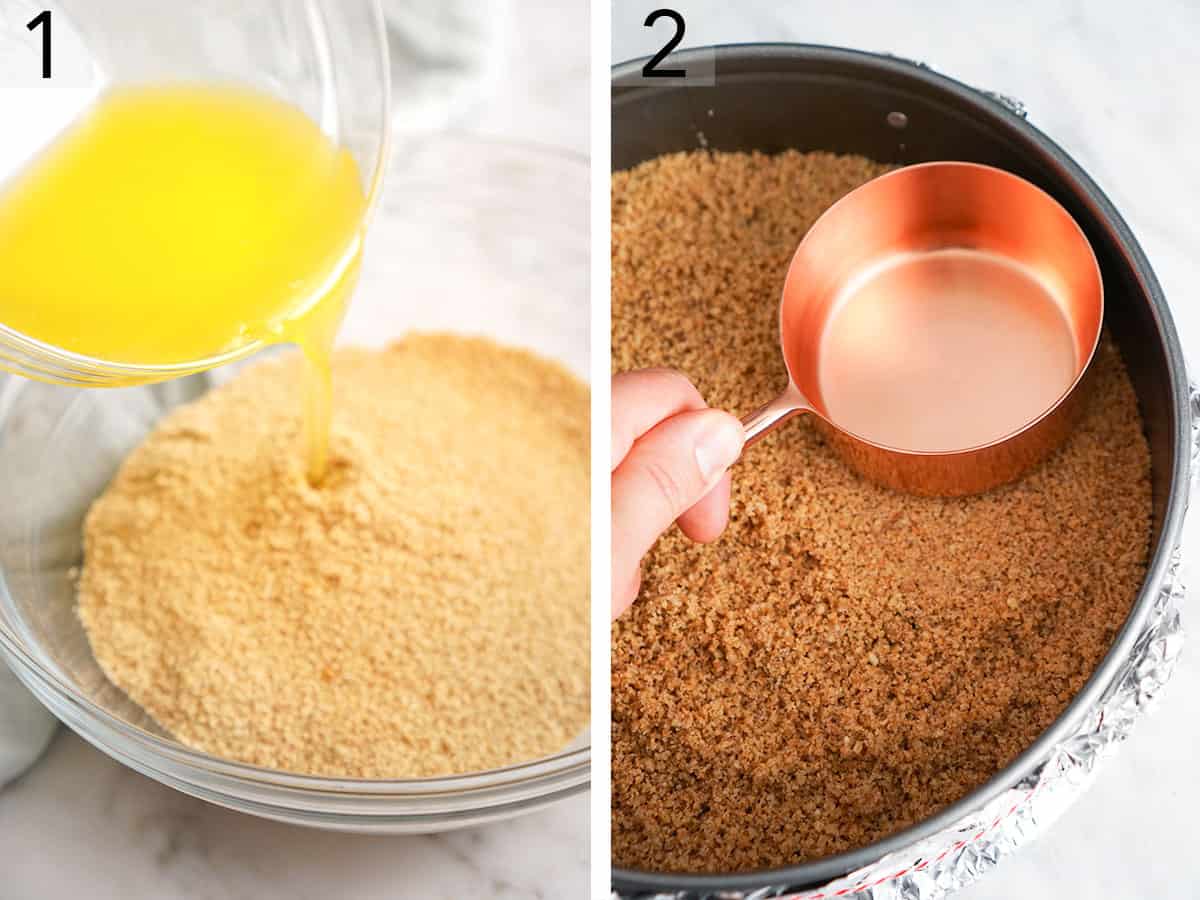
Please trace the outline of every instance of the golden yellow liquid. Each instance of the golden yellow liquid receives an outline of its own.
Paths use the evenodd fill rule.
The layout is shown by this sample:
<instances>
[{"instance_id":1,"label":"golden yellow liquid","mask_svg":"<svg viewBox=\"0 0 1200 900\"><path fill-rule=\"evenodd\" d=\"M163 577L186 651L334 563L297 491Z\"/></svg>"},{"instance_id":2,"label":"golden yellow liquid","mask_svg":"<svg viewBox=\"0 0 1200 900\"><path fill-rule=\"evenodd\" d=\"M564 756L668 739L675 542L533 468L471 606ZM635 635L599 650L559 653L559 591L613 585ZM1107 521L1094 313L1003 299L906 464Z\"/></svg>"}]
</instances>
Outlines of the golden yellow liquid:
<instances>
[{"instance_id":1,"label":"golden yellow liquid","mask_svg":"<svg viewBox=\"0 0 1200 900\"><path fill-rule=\"evenodd\" d=\"M266 94L229 86L161 85L114 88L0 192L0 323L49 345L107 362L147 366L196 363L258 341L297 343L309 359L308 393L309 475L317 480L324 470L329 416L329 351L356 275L366 201L355 161L299 109Z\"/></svg>"}]
</instances>

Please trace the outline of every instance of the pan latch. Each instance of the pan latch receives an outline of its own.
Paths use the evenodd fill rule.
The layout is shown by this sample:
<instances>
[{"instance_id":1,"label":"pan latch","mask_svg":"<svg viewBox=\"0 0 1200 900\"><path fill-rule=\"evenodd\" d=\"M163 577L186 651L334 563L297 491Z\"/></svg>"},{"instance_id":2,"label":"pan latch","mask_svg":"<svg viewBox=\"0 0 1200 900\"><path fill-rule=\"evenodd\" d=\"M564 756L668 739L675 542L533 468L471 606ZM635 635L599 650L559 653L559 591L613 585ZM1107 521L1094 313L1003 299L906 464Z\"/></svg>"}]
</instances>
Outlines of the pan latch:
<instances>
[{"instance_id":1,"label":"pan latch","mask_svg":"<svg viewBox=\"0 0 1200 900\"><path fill-rule=\"evenodd\" d=\"M1027 109L1023 102L1018 99L1008 95L988 90L981 89L977 89L981 93L1007 109L1007 110L1023 119L1027 119Z\"/></svg>"},{"instance_id":2,"label":"pan latch","mask_svg":"<svg viewBox=\"0 0 1200 900\"><path fill-rule=\"evenodd\" d=\"M1027 119L1027 108L1022 101L1014 97L999 92L978 88L972 88L1003 107L1013 114L1023 119ZM881 55L933 72L937 71L929 63L885 51Z\"/></svg>"}]
</instances>

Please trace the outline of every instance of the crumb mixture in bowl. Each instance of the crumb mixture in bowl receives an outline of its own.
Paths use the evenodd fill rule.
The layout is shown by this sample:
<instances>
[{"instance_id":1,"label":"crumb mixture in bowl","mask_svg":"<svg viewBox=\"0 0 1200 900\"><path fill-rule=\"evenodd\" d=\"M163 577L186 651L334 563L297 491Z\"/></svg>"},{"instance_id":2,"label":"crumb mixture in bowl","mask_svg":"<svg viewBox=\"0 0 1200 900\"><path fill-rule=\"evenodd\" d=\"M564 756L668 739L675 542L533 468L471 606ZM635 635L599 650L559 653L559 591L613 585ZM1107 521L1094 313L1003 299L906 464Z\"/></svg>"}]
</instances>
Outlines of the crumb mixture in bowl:
<instances>
[{"instance_id":1,"label":"crumb mixture in bowl","mask_svg":"<svg viewBox=\"0 0 1200 900\"><path fill-rule=\"evenodd\" d=\"M793 864L861 846L927 817L977 787L1021 752L1061 713L1098 664L1128 614L1144 575L1150 530L1150 459L1133 390L1114 344L1106 336L1097 352L1093 390L1084 419L1062 450L1020 482L983 495L958 499L918 498L875 487L846 468L804 416L762 440L735 469L730 528L717 543L701 547L671 532L647 558L640 598L612 631L612 835L615 864L647 871L730 873ZM613 176L613 370L670 365L690 376L710 404L744 414L787 382L777 343L778 300L788 262L805 230L834 200L888 168L864 158L820 153L745 154L696 152L662 157Z\"/></svg>"},{"instance_id":2,"label":"crumb mixture in bowl","mask_svg":"<svg viewBox=\"0 0 1200 900\"><path fill-rule=\"evenodd\" d=\"M304 475L302 425L295 394L302 363L296 354L254 365L223 387L168 415L130 457L88 514L78 609L96 658L106 675L182 743L218 756L302 774L371 778L425 777L487 770L560 752L588 722L589 523L589 403L587 387L554 363L486 340L416 334L383 351L341 350L334 358L335 395L330 472L316 489Z\"/></svg>"}]
</instances>

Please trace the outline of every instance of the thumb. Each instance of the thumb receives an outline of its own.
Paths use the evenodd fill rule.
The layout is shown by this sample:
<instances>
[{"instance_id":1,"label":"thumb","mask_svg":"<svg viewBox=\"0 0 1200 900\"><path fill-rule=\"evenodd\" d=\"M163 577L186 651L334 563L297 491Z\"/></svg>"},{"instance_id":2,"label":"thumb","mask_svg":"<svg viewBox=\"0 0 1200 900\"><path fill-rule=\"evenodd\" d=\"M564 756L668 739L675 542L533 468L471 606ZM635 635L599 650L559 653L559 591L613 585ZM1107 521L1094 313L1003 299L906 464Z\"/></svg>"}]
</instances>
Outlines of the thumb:
<instances>
[{"instance_id":1,"label":"thumb","mask_svg":"<svg viewBox=\"0 0 1200 900\"><path fill-rule=\"evenodd\" d=\"M642 556L651 548L659 536L681 515L710 491L740 454L744 443L744 430L737 418L717 410L707 409L681 413L665 420L640 437L612 474L612 508L614 585L633 581Z\"/></svg>"}]
</instances>

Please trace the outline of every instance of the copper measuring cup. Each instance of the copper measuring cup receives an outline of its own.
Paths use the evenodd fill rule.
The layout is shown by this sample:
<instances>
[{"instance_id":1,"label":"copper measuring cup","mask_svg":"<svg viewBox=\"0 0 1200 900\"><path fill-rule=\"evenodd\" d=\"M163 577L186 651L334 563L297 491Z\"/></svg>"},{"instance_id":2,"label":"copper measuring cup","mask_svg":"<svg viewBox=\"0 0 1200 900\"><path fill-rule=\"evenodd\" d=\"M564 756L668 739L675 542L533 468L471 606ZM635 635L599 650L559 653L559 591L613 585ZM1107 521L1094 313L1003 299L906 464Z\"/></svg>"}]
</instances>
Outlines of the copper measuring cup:
<instances>
[{"instance_id":1,"label":"copper measuring cup","mask_svg":"<svg viewBox=\"0 0 1200 900\"><path fill-rule=\"evenodd\" d=\"M865 477L891 488L922 495L955 496L981 492L1017 478L1057 448L1071 430L1083 405L1085 376L1099 341L1103 317L1103 288L1096 256L1079 226L1053 198L1024 179L999 169L966 162L931 162L898 169L866 183L839 200L814 223L795 252L786 277L780 312L780 342L790 382L778 397L742 420L748 445L794 413L812 413L845 461Z\"/></svg>"}]
</instances>

